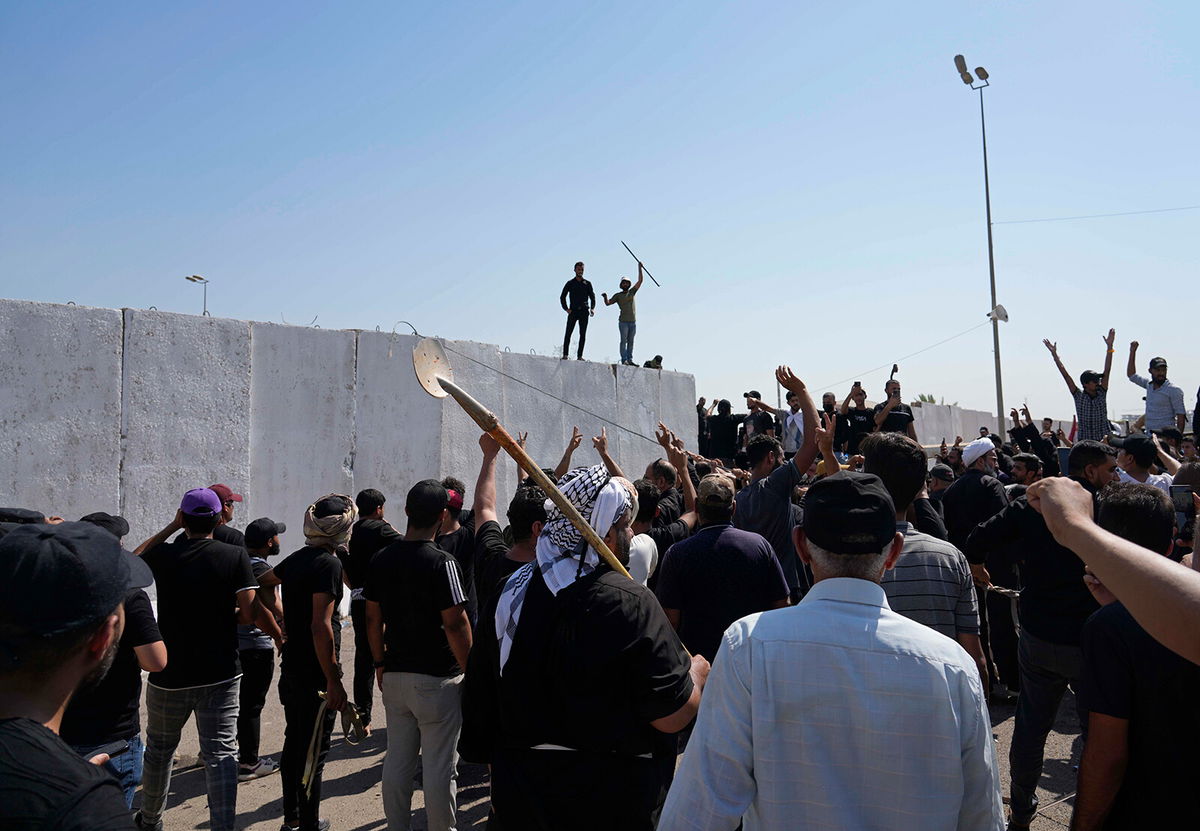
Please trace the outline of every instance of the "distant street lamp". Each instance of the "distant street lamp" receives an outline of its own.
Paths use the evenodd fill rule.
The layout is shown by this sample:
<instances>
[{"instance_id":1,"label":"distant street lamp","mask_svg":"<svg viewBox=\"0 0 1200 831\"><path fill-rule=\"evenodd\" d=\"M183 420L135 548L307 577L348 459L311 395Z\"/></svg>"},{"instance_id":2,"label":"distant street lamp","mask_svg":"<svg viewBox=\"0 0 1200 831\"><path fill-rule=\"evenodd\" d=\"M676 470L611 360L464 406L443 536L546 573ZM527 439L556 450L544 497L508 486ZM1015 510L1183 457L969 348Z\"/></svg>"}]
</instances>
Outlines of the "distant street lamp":
<instances>
[{"instance_id":1,"label":"distant street lamp","mask_svg":"<svg viewBox=\"0 0 1200 831\"><path fill-rule=\"evenodd\" d=\"M1007 314L1001 315L994 313L998 308L996 290L990 198L983 91L989 84L989 75L983 67L976 67L974 78L968 70L964 57L957 54L953 61L962 81L972 89L979 91L984 175L989 270L992 312L987 316L992 320L994 353L998 430L997 435L1003 437L1005 433L1005 414L1003 398L999 332L1000 319L1007 320Z\"/></svg>"},{"instance_id":2,"label":"distant street lamp","mask_svg":"<svg viewBox=\"0 0 1200 831\"><path fill-rule=\"evenodd\" d=\"M205 317L212 317L209 314L209 281L197 274L183 278L189 282L197 282L204 287L204 311L200 312ZM992 291L992 297L995 297L995 287Z\"/></svg>"}]
</instances>

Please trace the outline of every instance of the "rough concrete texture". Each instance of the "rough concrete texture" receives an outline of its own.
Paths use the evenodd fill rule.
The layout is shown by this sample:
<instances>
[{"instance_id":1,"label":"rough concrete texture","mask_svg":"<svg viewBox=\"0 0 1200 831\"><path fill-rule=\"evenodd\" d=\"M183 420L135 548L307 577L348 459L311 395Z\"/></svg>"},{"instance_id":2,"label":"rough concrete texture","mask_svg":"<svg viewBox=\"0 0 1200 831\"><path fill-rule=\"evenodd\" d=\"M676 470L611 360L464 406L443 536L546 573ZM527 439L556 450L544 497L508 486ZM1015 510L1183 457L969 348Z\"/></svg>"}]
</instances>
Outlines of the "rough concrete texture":
<instances>
[{"instance_id":1,"label":"rough concrete texture","mask_svg":"<svg viewBox=\"0 0 1200 831\"><path fill-rule=\"evenodd\" d=\"M444 340L443 345L458 385L498 417L503 415L506 380L502 375L500 352L497 346L473 342ZM467 485L466 505L472 504L481 457L478 441L481 429L451 398L441 399L443 426L440 438L441 448L441 463L439 468L430 471L430 478L456 476ZM500 475L497 482L497 505L506 506L511 496L513 484L507 477Z\"/></svg>"},{"instance_id":2,"label":"rough concrete texture","mask_svg":"<svg viewBox=\"0 0 1200 831\"><path fill-rule=\"evenodd\" d=\"M251 385L250 480L254 485L253 503L239 511L243 524L263 515L287 523L291 529L281 541L285 551L302 545L301 524L304 508L313 500L329 492L354 494L356 333L255 323L251 330Z\"/></svg>"},{"instance_id":3,"label":"rough concrete texture","mask_svg":"<svg viewBox=\"0 0 1200 831\"><path fill-rule=\"evenodd\" d=\"M123 392L123 463L121 467L121 512L130 523L132 540L141 540L161 528L173 517L181 496L188 489L223 481L245 496L235 525L240 527L249 513L257 516L250 476L250 324L240 321L127 309L125 314Z\"/></svg>"},{"instance_id":4,"label":"rough concrete texture","mask_svg":"<svg viewBox=\"0 0 1200 831\"><path fill-rule=\"evenodd\" d=\"M357 381L355 396L356 437L355 442L354 492L367 488L380 489L390 499L385 511L392 521L402 526L404 497L412 484L437 472L441 463L440 437L447 405L427 394L417 383L411 360L412 350L418 339L410 335L364 332L358 334Z\"/></svg>"},{"instance_id":5,"label":"rough concrete texture","mask_svg":"<svg viewBox=\"0 0 1200 831\"><path fill-rule=\"evenodd\" d=\"M421 478L455 475L467 482L469 505L479 468L478 427L452 400L432 398L419 387L411 363L414 336L374 332L328 331L136 310L114 311L0 300L0 323L5 324L0 353L0 451L0 501L75 517L93 510L121 511L130 521L133 544L158 530L172 517L184 490L223 481L245 496L233 523L240 528L258 516L270 516L292 525L283 541L285 548L301 545L300 522L305 506L324 492L379 488L389 497L388 516L403 526L403 496ZM591 439L609 421L651 437L664 406L690 430L695 385L690 376L501 352L494 345L446 340L445 346L459 384L498 415L510 432L529 431L531 453L542 467L556 466L574 424L586 435L574 462L594 463ZM609 424L613 454L636 476L659 451L656 445ZM498 472L498 500L506 506L515 486L516 465L506 460ZM669 376L666 404L659 380Z\"/></svg>"},{"instance_id":6,"label":"rough concrete texture","mask_svg":"<svg viewBox=\"0 0 1200 831\"><path fill-rule=\"evenodd\" d=\"M629 431L608 429L610 439L615 436L617 440L613 454L622 465L630 478L635 479L641 476L647 464L662 455L662 450L653 439L659 418L660 372L637 367L618 366L614 366L616 383L616 416L613 420L628 427ZM695 439L689 445L694 449Z\"/></svg>"},{"instance_id":7,"label":"rough concrete texture","mask_svg":"<svg viewBox=\"0 0 1200 831\"><path fill-rule=\"evenodd\" d=\"M658 373L660 386L659 411L661 420L684 440L688 449L694 452L696 450L697 430L695 383L693 376L677 372L663 370Z\"/></svg>"},{"instance_id":8,"label":"rough concrete texture","mask_svg":"<svg viewBox=\"0 0 1200 831\"><path fill-rule=\"evenodd\" d=\"M96 510L116 512L119 507L122 323L119 311L6 300L0 306L0 505L27 507L74 520Z\"/></svg>"}]
</instances>

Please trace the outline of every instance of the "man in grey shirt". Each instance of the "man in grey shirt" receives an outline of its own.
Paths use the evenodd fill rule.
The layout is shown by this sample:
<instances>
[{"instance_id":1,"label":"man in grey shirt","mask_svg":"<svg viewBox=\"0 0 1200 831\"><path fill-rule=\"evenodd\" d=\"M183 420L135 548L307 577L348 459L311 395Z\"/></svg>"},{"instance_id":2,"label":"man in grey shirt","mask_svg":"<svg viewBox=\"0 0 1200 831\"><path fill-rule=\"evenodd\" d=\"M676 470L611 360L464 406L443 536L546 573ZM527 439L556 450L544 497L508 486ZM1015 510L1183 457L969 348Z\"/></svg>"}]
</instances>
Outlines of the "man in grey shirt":
<instances>
[{"instance_id":1,"label":"man in grey shirt","mask_svg":"<svg viewBox=\"0 0 1200 831\"><path fill-rule=\"evenodd\" d=\"M860 448L864 457L864 472L877 475L891 496L895 507L898 532L905 536L902 552L893 569L885 572L881 582L890 608L957 641L972 658L979 669L981 681L986 685L987 674L980 638L980 625L976 593L969 565L964 554L951 544L915 530L905 519L909 507L924 488L926 460L923 449L904 434L894 433L874 433L863 440Z\"/></svg>"},{"instance_id":2,"label":"man in grey shirt","mask_svg":"<svg viewBox=\"0 0 1200 831\"><path fill-rule=\"evenodd\" d=\"M816 409L803 381L796 377L788 367L782 366L776 370L776 379L790 394L798 397L804 422L803 443L790 462L784 463L782 449L778 441L766 435L755 436L747 446L752 475L752 482L737 493L738 510L733 520L735 527L760 534L770 542L782 567L792 601L796 602L809 589L808 581L798 559L790 533L797 523L790 495L816 457Z\"/></svg>"},{"instance_id":3,"label":"man in grey shirt","mask_svg":"<svg viewBox=\"0 0 1200 831\"><path fill-rule=\"evenodd\" d=\"M1149 379L1136 374L1136 355L1139 343L1133 340L1130 345L1127 369L1127 375L1130 381L1146 389L1145 426L1146 433L1174 427L1182 432L1186 429L1186 412L1182 389L1167 379L1167 361L1161 357L1154 357L1149 364Z\"/></svg>"}]
</instances>

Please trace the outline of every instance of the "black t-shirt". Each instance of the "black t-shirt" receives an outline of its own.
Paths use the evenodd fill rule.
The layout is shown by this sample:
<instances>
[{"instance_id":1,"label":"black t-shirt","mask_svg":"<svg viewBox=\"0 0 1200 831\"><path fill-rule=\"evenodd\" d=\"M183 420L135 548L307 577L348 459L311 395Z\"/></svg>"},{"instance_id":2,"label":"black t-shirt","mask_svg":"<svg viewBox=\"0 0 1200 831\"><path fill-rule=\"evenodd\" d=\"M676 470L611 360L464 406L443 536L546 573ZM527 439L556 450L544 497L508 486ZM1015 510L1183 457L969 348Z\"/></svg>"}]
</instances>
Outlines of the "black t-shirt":
<instances>
[{"instance_id":1,"label":"black t-shirt","mask_svg":"<svg viewBox=\"0 0 1200 831\"><path fill-rule=\"evenodd\" d=\"M45 726L26 718L0 719L0 827L7 831L129 831L134 827L120 784L104 769L88 762Z\"/></svg>"},{"instance_id":2,"label":"black t-shirt","mask_svg":"<svg viewBox=\"0 0 1200 831\"><path fill-rule=\"evenodd\" d=\"M216 541L243 548L245 547L245 538L242 532L226 524L222 524L214 528L213 537Z\"/></svg>"},{"instance_id":3,"label":"black t-shirt","mask_svg":"<svg viewBox=\"0 0 1200 831\"><path fill-rule=\"evenodd\" d=\"M853 455L859 453L859 447L863 438L874 431L874 410L852 408L844 415L839 415L837 441L839 445L845 443L847 453Z\"/></svg>"},{"instance_id":4,"label":"black t-shirt","mask_svg":"<svg viewBox=\"0 0 1200 831\"><path fill-rule=\"evenodd\" d=\"M915 420L911 408L905 404L897 404L888 414L880 428L880 432L894 432L907 433L908 427ZM872 418L872 424L875 418L885 407L883 402L874 407Z\"/></svg>"},{"instance_id":5,"label":"black t-shirt","mask_svg":"<svg viewBox=\"0 0 1200 831\"><path fill-rule=\"evenodd\" d=\"M511 559L507 556L511 548L505 541L503 533L497 521L489 520L479 527L475 536L475 556L477 565L475 575L479 608L485 609L494 593L499 591L503 580L525 563Z\"/></svg>"},{"instance_id":6,"label":"black t-shirt","mask_svg":"<svg viewBox=\"0 0 1200 831\"><path fill-rule=\"evenodd\" d=\"M185 539L161 544L146 552L142 557L153 571L157 593L159 627L170 657L165 670L149 675L150 683L160 688L175 689L208 685L230 680L239 675L236 605L239 591L258 588L247 551L212 539Z\"/></svg>"},{"instance_id":7,"label":"black t-shirt","mask_svg":"<svg viewBox=\"0 0 1200 831\"><path fill-rule=\"evenodd\" d=\"M775 553L767 540L758 534L740 530L727 523L704 526L689 538L672 546L665 554L656 593L664 608L680 610L679 636L691 651L713 661L723 633L735 621L747 615L770 609L779 601L788 599L790 591Z\"/></svg>"},{"instance_id":8,"label":"black t-shirt","mask_svg":"<svg viewBox=\"0 0 1200 831\"><path fill-rule=\"evenodd\" d=\"M756 411L747 415L744 419L742 423L745 433L744 437L746 444L753 436L761 434L765 435L768 430L774 430L775 426L775 420L773 415L769 413L761 411Z\"/></svg>"},{"instance_id":9,"label":"black t-shirt","mask_svg":"<svg viewBox=\"0 0 1200 831\"><path fill-rule=\"evenodd\" d=\"M377 552L402 536L384 519L360 519L354 524L348 547L348 554L341 556L346 576L352 590L361 589L365 584L370 561Z\"/></svg>"},{"instance_id":10,"label":"black t-shirt","mask_svg":"<svg viewBox=\"0 0 1200 831\"><path fill-rule=\"evenodd\" d=\"M364 592L366 599L380 604L385 628L385 670L389 672L411 672L440 677L450 677L460 673L443 628L441 612L466 602L466 593L458 565L452 556L429 541L399 540L378 553L371 563Z\"/></svg>"},{"instance_id":11,"label":"black t-shirt","mask_svg":"<svg viewBox=\"0 0 1200 831\"><path fill-rule=\"evenodd\" d=\"M736 455L738 426L745 417L741 415L727 415L717 414L708 417L709 439L708 445L711 456L722 459L731 459Z\"/></svg>"},{"instance_id":12,"label":"black t-shirt","mask_svg":"<svg viewBox=\"0 0 1200 831\"><path fill-rule=\"evenodd\" d=\"M679 519L683 512L683 504L682 495L679 489L674 486L661 494L654 520L652 524L657 527L667 526ZM679 475L686 475L686 471L679 471Z\"/></svg>"},{"instance_id":13,"label":"black t-shirt","mask_svg":"<svg viewBox=\"0 0 1200 831\"><path fill-rule=\"evenodd\" d=\"M691 696L690 660L652 592L603 566L553 596L536 568L529 582L515 636L501 678L494 618L496 596L484 611L464 682L461 752L469 761L488 762L497 748L530 748L546 742L585 751L633 757L654 752L656 731L649 723L678 711Z\"/></svg>"},{"instance_id":14,"label":"black t-shirt","mask_svg":"<svg viewBox=\"0 0 1200 831\"><path fill-rule=\"evenodd\" d=\"M149 598L144 590L136 589L124 601L125 622L123 632L110 670L97 686L72 698L62 720L60 734L65 742L78 747L99 745L136 736L140 731L139 704L142 685L140 668L134 648L162 640Z\"/></svg>"},{"instance_id":15,"label":"black t-shirt","mask_svg":"<svg viewBox=\"0 0 1200 831\"><path fill-rule=\"evenodd\" d=\"M290 555L273 568L275 575L281 582L285 626L287 637L282 652L281 671L293 676L317 680L325 676L317 658L312 631L313 617L313 595L328 594L332 596L335 610L343 594L342 565L337 556L324 549L306 546ZM340 644L340 626L335 622L333 626L335 642L335 654Z\"/></svg>"},{"instance_id":16,"label":"black t-shirt","mask_svg":"<svg viewBox=\"0 0 1200 831\"><path fill-rule=\"evenodd\" d=\"M802 474L790 460L780 466L767 476L754 481L736 493L736 509L733 520L735 527L760 534L772 545L789 586L794 591L807 592L808 581L798 559L792 538L792 530L796 524L796 517L791 500L793 488L801 482Z\"/></svg>"},{"instance_id":17,"label":"black t-shirt","mask_svg":"<svg viewBox=\"0 0 1200 831\"><path fill-rule=\"evenodd\" d=\"M1128 721L1128 765L1104 827L1161 829L1186 827L1200 815L1200 791L1195 786L1195 766L1189 762L1200 742L1200 713L1197 709L1197 693L1200 689L1200 667L1173 653L1150 636L1119 601L1095 611L1084 626L1082 642L1084 662L1082 689L1087 710Z\"/></svg>"},{"instance_id":18,"label":"black t-shirt","mask_svg":"<svg viewBox=\"0 0 1200 831\"><path fill-rule=\"evenodd\" d=\"M466 606L469 619L474 623L477 612L476 593L474 576L475 572L474 556L476 547L475 542L475 533L472 520L472 525L462 524L456 531L437 537L435 545L450 554L458 564L464 588L467 592L467 601Z\"/></svg>"}]
</instances>

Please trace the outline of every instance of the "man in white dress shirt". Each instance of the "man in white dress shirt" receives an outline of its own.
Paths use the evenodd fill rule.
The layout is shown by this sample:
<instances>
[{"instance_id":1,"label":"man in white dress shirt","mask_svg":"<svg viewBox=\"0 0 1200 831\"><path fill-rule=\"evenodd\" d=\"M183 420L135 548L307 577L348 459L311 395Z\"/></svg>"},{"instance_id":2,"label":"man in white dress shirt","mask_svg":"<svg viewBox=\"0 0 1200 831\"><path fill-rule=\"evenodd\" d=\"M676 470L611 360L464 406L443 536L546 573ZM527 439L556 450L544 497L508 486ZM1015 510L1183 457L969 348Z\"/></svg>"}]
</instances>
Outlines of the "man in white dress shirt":
<instances>
[{"instance_id":1,"label":"man in white dress shirt","mask_svg":"<svg viewBox=\"0 0 1200 831\"><path fill-rule=\"evenodd\" d=\"M896 532L892 499L876 475L842 472L813 484L806 497L804 526L792 532L799 557L812 568L816 583L798 606L746 616L725 631L703 698L695 730L664 808L658 831L705 829L731 831L742 821L745 829L909 829L927 831L1004 828L1004 816L985 696L975 663L956 642L890 610L879 581L900 555L904 537Z\"/></svg>"}]
</instances>

